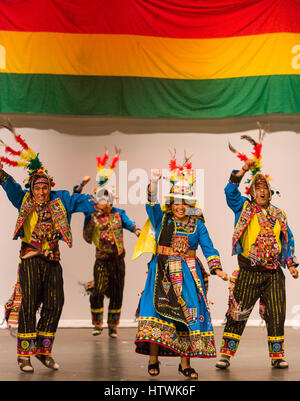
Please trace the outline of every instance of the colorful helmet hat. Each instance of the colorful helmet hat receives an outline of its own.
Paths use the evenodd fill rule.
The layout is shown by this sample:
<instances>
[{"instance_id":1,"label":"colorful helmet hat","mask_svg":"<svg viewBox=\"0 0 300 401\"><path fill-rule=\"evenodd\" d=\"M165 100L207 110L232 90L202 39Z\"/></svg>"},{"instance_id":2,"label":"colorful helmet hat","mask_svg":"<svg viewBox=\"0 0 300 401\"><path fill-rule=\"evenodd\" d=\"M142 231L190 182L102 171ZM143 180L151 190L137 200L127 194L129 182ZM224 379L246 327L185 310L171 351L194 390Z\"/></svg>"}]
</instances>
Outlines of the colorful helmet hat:
<instances>
[{"instance_id":1,"label":"colorful helmet hat","mask_svg":"<svg viewBox=\"0 0 300 401\"><path fill-rule=\"evenodd\" d=\"M252 160L255 161L255 167L251 171L251 177L245 181L247 185L245 189L246 194L251 196L252 200L256 199L255 198L255 183L260 180L264 180L268 187L270 194L270 201L275 191L271 187L269 182L271 179L269 175L263 173L261 169L262 165L261 158L262 160L262 142L266 134L269 130L269 126L263 129L261 125L258 121L257 123L259 130L259 138L258 142L251 137L247 135L242 135L240 139L245 139L253 145ZM240 160L245 162L249 159L246 155L239 152L229 143L229 148L233 153L237 154L237 156ZM276 191L276 194L280 195L279 191Z\"/></svg>"},{"instance_id":2,"label":"colorful helmet hat","mask_svg":"<svg viewBox=\"0 0 300 401\"><path fill-rule=\"evenodd\" d=\"M13 134L15 139L17 143L21 146L22 150L17 151L8 146L0 139L0 144L5 147L5 152L9 154L19 158L19 161L12 160L4 156L0 158L1 162L13 167L23 167L25 170L27 167L28 177L23 181L26 182L25 187L31 189L33 183L36 177L42 176L47 178L49 186L53 187L55 184L52 177L49 176L47 170L39 159L39 154L37 154L29 147L25 141L21 136L16 134L15 130L11 122L7 118L7 120L0 122L0 127L6 128Z\"/></svg>"},{"instance_id":3,"label":"colorful helmet hat","mask_svg":"<svg viewBox=\"0 0 300 401\"><path fill-rule=\"evenodd\" d=\"M195 181L194 178L194 172L192 168L192 163L189 161L191 157L186 157L186 153L184 150L184 161L182 165L177 164L176 157L176 152L175 148L173 154L171 151L171 159L169 164L170 172L170 180L171 186L169 194L165 198L165 202L169 204L172 199L184 199L188 203L192 204L196 202L196 198L194 195L194 191L193 189Z\"/></svg>"},{"instance_id":4,"label":"colorful helmet hat","mask_svg":"<svg viewBox=\"0 0 300 401\"><path fill-rule=\"evenodd\" d=\"M169 163L170 175L171 176L162 178L170 180L171 187L169 193L164 198L165 203L161 206L164 213L170 213L171 211L170 203L176 199L183 199L193 207L189 208L189 214L203 221L205 221L201 208L194 195L193 187L195 182L194 177L194 172L192 169L192 163L188 160L192 157L187 157L184 151L184 161L182 165L178 165L176 161L176 151L175 148L173 154L170 150L171 155L171 159ZM150 253L155 254L156 252L157 246L155 234L155 230L152 225L150 219L148 218L137 241L132 260L137 259L142 253Z\"/></svg>"},{"instance_id":5,"label":"colorful helmet hat","mask_svg":"<svg viewBox=\"0 0 300 401\"><path fill-rule=\"evenodd\" d=\"M122 150L115 147L115 155L112 160L108 168L105 168L109 158L108 152L107 148L102 158L101 156L96 157L97 165L97 171L96 180L98 187L94 190L97 203L104 201L105 202L113 203L114 199L119 198L116 194L116 190L115 186L111 185L109 181L111 174L115 168L116 165L119 160L119 156L121 151Z\"/></svg>"}]
</instances>

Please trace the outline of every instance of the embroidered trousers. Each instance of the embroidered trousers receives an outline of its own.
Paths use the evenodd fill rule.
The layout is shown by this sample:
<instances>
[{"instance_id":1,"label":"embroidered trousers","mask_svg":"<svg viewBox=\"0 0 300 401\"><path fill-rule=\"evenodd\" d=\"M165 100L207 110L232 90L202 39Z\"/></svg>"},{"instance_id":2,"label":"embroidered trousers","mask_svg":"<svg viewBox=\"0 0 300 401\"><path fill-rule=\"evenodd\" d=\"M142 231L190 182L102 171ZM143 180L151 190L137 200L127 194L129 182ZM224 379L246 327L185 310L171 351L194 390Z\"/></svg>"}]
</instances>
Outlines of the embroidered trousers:
<instances>
[{"instance_id":1,"label":"embroidered trousers","mask_svg":"<svg viewBox=\"0 0 300 401\"><path fill-rule=\"evenodd\" d=\"M285 277L281 268L271 271L252 271L249 269L240 268L236 280L233 291L233 300L229 299L229 307L226 316L227 320L225 325L220 353L225 355L234 356L236 352L249 315L256 302L260 299L260 314L266 323L269 354L270 358L284 358L284 326L286 310ZM237 317L236 309L242 312L248 310L249 312L248 316L242 317L239 321Z\"/></svg>"},{"instance_id":2,"label":"embroidered trousers","mask_svg":"<svg viewBox=\"0 0 300 401\"><path fill-rule=\"evenodd\" d=\"M96 259L94 266L94 288L90 298L90 303L92 319L92 324L95 326L102 327L103 323L104 296L109 297L108 318L107 322L109 327L115 327L119 324L122 304L125 276L125 267L124 256L113 255L106 259Z\"/></svg>"},{"instance_id":3,"label":"embroidered trousers","mask_svg":"<svg viewBox=\"0 0 300 401\"><path fill-rule=\"evenodd\" d=\"M22 294L22 301L19 313L17 354L21 356L28 356L38 354L50 355L51 353L56 331L61 314L64 302L62 269L59 262L49 261L40 256L36 256L26 259L21 259L19 270L19 276ZM36 325L36 313L40 307L40 318Z\"/></svg>"}]
</instances>

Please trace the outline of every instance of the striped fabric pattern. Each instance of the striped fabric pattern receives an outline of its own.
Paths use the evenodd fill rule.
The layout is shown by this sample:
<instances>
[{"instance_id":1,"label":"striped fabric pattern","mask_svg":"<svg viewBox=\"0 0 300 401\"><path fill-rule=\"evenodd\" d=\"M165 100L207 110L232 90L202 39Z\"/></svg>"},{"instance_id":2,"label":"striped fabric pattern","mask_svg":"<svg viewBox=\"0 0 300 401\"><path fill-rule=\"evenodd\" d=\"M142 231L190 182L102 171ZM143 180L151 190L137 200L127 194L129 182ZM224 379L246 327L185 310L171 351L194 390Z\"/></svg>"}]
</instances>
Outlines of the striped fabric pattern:
<instances>
[{"instance_id":1,"label":"striped fabric pattern","mask_svg":"<svg viewBox=\"0 0 300 401\"><path fill-rule=\"evenodd\" d=\"M94 266L94 287L90 297L90 303L92 322L92 326L103 327L103 317L104 298L105 296L109 298L108 313L107 322L109 327L114 327L119 325L122 305L125 279L125 266L124 257L113 254L110 258L101 260L102 259L96 259Z\"/></svg>"},{"instance_id":2,"label":"striped fabric pattern","mask_svg":"<svg viewBox=\"0 0 300 401\"><path fill-rule=\"evenodd\" d=\"M42 0L21 1L13 0L0 5L0 112L11 113L36 113L152 117L201 118L210 118L257 115L275 113L298 113L300 109L299 91L300 87L300 30L298 21L300 16L300 3L294 0L240 0L187 1L173 0L98 0L77 0L73 2Z\"/></svg>"},{"instance_id":3,"label":"striped fabric pattern","mask_svg":"<svg viewBox=\"0 0 300 401\"><path fill-rule=\"evenodd\" d=\"M50 355L51 353L59 320L61 315L64 301L62 269L59 262L50 262L39 256L35 256L27 259L21 259L19 270L19 276L22 293L22 301L19 314L18 329L18 336L17 353L21 356L28 356L38 354ZM40 317L37 323L36 319L36 312L41 305Z\"/></svg>"},{"instance_id":4,"label":"striped fabric pattern","mask_svg":"<svg viewBox=\"0 0 300 401\"><path fill-rule=\"evenodd\" d=\"M266 323L268 339L269 354L270 358L284 358L284 325L286 310L285 277L281 269L268 272L247 270L241 268L235 282L233 290L233 294L235 301L234 305L239 305L240 311L252 309L258 300L264 304L264 312L263 317ZM231 313L226 314L227 319L224 331L220 354L234 356L247 322L247 318L240 321L234 320Z\"/></svg>"}]
</instances>

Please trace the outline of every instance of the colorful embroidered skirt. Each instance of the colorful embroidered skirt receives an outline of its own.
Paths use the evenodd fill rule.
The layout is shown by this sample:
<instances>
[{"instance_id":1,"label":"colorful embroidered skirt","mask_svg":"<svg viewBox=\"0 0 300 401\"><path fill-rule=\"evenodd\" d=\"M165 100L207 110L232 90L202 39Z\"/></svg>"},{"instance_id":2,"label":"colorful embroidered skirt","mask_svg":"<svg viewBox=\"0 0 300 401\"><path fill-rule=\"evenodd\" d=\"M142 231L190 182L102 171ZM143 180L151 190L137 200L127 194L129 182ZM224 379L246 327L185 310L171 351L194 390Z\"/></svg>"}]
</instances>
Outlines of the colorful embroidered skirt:
<instances>
[{"instance_id":1,"label":"colorful embroidered skirt","mask_svg":"<svg viewBox=\"0 0 300 401\"><path fill-rule=\"evenodd\" d=\"M140 312L138 322L138 327L135 341L137 353L149 355L150 348L150 344L153 343L160 345L158 355L163 356L173 356L196 357L209 358L216 357L216 353L213 328L211 321L210 314L207 308L205 300L198 290L192 275L185 261L182 261L182 271L183 275L182 290L182 296L185 301L192 320L186 325L161 315L156 312L153 301L156 275L156 268L157 256L155 256L150 263L146 284L140 302ZM202 288L205 292L205 288L202 273L199 265L197 262L197 273L201 283Z\"/></svg>"}]
</instances>

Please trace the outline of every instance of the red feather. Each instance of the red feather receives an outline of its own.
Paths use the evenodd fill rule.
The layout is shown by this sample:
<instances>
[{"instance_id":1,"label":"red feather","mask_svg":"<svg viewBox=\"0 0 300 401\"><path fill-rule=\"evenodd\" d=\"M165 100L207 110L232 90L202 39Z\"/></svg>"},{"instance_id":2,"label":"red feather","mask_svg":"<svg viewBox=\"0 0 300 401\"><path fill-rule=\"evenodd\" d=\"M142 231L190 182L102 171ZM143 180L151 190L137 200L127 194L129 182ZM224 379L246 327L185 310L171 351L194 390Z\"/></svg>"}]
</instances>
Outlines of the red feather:
<instances>
[{"instance_id":1,"label":"red feather","mask_svg":"<svg viewBox=\"0 0 300 401\"><path fill-rule=\"evenodd\" d=\"M190 162L188 163L186 163L185 166L186 169L192 169L192 163Z\"/></svg>"},{"instance_id":2,"label":"red feather","mask_svg":"<svg viewBox=\"0 0 300 401\"><path fill-rule=\"evenodd\" d=\"M96 158L97 164L98 167L101 163L101 159L98 155Z\"/></svg>"},{"instance_id":3,"label":"red feather","mask_svg":"<svg viewBox=\"0 0 300 401\"><path fill-rule=\"evenodd\" d=\"M258 159L260 158L261 154L262 147L262 143L257 143L254 147L254 152L251 153Z\"/></svg>"},{"instance_id":4,"label":"red feather","mask_svg":"<svg viewBox=\"0 0 300 401\"><path fill-rule=\"evenodd\" d=\"M28 145L26 143L21 137L20 135L15 135L15 138L16 140L22 147L23 148L26 150L28 149Z\"/></svg>"},{"instance_id":5,"label":"red feather","mask_svg":"<svg viewBox=\"0 0 300 401\"><path fill-rule=\"evenodd\" d=\"M116 165L119 160L119 155L117 154L113 159L110 166L111 169L114 169Z\"/></svg>"},{"instance_id":6,"label":"red feather","mask_svg":"<svg viewBox=\"0 0 300 401\"><path fill-rule=\"evenodd\" d=\"M239 153L238 152L237 157L242 161L247 161L248 159L248 158L245 154Z\"/></svg>"},{"instance_id":7,"label":"red feather","mask_svg":"<svg viewBox=\"0 0 300 401\"><path fill-rule=\"evenodd\" d=\"M5 157L1 157L1 160L2 162L14 167L15 167L19 164L15 161L12 161L9 159Z\"/></svg>"},{"instance_id":8,"label":"red feather","mask_svg":"<svg viewBox=\"0 0 300 401\"><path fill-rule=\"evenodd\" d=\"M104 167L105 166L109 158L109 156L107 152L106 151L102 158L101 163Z\"/></svg>"},{"instance_id":9,"label":"red feather","mask_svg":"<svg viewBox=\"0 0 300 401\"><path fill-rule=\"evenodd\" d=\"M177 169L176 160L174 159L172 159L169 164L169 167L171 171L175 170Z\"/></svg>"},{"instance_id":10,"label":"red feather","mask_svg":"<svg viewBox=\"0 0 300 401\"><path fill-rule=\"evenodd\" d=\"M109 158L108 153L105 153L102 157L98 156L96 157L97 165L98 166L100 165L104 167L108 159Z\"/></svg>"},{"instance_id":11,"label":"red feather","mask_svg":"<svg viewBox=\"0 0 300 401\"><path fill-rule=\"evenodd\" d=\"M10 147L8 146L6 146L5 149L5 151L13 155L18 156L21 154L21 151L16 151Z\"/></svg>"}]
</instances>

